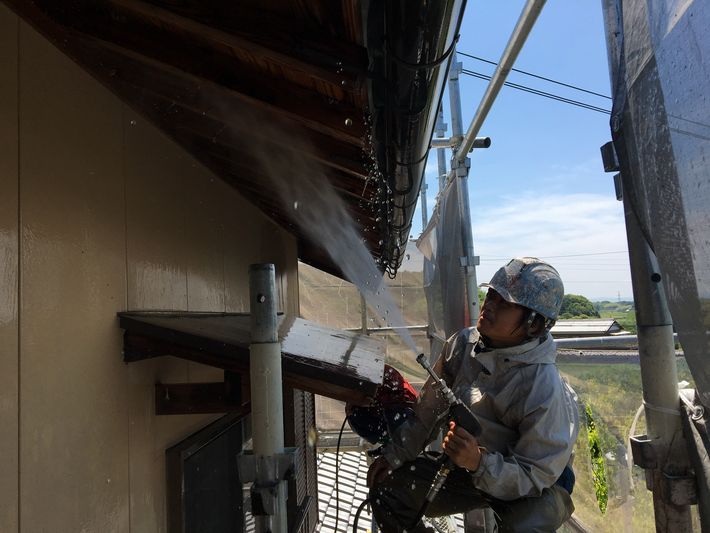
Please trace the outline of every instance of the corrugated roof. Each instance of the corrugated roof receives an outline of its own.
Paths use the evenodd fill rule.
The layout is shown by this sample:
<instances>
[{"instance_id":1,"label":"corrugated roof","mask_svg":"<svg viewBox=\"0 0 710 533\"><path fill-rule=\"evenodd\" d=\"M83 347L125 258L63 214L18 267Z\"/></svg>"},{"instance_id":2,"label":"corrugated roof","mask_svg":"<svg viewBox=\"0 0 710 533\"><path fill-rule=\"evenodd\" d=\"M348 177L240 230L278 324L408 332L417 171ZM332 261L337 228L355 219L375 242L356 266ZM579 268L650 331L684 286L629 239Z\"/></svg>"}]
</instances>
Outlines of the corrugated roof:
<instances>
[{"instance_id":1,"label":"corrugated roof","mask_svg":"<svg viewBox=\"0 0 710 533\"><path fill-rule=\"evenodd\" d=\"M598 336L609 335L621 331L622 327L614 318L607 319L582 319L558 320L551 330L553 337L572 336Z\"/></svg>"}]
</instances>

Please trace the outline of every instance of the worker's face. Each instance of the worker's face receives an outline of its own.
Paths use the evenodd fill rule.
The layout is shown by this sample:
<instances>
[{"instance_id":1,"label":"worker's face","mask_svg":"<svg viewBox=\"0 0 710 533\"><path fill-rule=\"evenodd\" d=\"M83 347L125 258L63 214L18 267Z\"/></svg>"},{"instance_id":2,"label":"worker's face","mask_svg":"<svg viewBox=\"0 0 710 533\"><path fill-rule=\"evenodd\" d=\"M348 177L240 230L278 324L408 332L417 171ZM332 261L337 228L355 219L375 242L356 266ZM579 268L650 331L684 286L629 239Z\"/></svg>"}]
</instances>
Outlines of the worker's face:
<instances>
[{"instance_id":1,"label":"worker's face","mask_svg":"<svg viewBox=\"0 0 710 533\"><path fill-rule=\"evenodd\" d=\"M508 302L501 297L495 290L489 288L477 322L477 329L487 340L491 347L498 348L514 346L523 342L527 337L527 329L523 323L526 313L526 309L519 305Z\"/></svg>"}]
</instances>

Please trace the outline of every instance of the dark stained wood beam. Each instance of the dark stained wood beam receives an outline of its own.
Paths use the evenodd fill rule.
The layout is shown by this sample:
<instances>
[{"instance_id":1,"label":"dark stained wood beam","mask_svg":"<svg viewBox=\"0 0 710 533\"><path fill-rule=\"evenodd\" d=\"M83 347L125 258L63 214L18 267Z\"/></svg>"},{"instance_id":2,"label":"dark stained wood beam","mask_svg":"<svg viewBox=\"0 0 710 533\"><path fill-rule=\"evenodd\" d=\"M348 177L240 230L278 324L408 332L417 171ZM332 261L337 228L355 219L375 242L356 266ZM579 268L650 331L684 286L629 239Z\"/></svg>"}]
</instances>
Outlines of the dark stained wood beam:
<instances>
[{"instance_id":1,"label":"dark stained wood beam","mask_svg":"<svg viewBox=\"0 0 710 533\"><path fill-rule=\"evenodd\" d=\"M206 78L197 73L184 70L99 39L77 36L72 48L79 62L87 67L95 75L99 75L109 83L112 78L145 87L155 92L170 95L178 102L185 102L193 108L216 108L228 117L232 117L242 124L253 128L279 124L304 127L359 147L364 146L365 134L364 118L361 112L334 102L329 103L313 93L278 83L259 85L263 80L248 79L239 72L231 72L222 79ZM346 124L346 118L355 117Z\"/></svg>"},{"instance_id":2,"label":"dark stained wood beam","mask_svg":"<svg viewBox=\"0 0 710 533\"><path fill-rule=\"evenodd\" d=\"M205 414L214 413L240 413L246 416L250 411L250 400L249 378L248 374L242 375L226 372L225 381L213 383L173 383L169 384L157 383L155 387L155 411L157 415ZM246 381L243 387L242 381Z\"/></svg>"},{"instance_id":3,"label":"dark stained wood beam","mask_svg":"<svg viewBox=\"0 0 710 533\"><path fill-rule=\"evenodd\" d=\"M367 167L365 163L365 154L361 148L338 140L315 131L301 128L302 138L299 142L293 142L299 135L292 130L280 132L275 128L242 128L219 110L219 106L204 106L200 109L195 109L183 100L177 101L168 95L159 94L147 89L122 80L114 80L112 86L114 91L127 101L139 102L141 112L166 130L183 129L219 145L240 150L239 157L253 149L258 149L276 153L280 151L294 152L313 160L319 165L343 172L364 183L367 177ZM235 114L241 114L235 110Z\"/></svg>"},{"instance_id":4,"label":"dark stained wood beam","mask_svg":"<svg viewBox=\"0 0 710 533\"><path fill-rule=\"evenodd\" d=\"M381 382L383 374L383 344L375 339L326 327L294 317L279 316L279 338L281 343L284 384L300 389L348 401L367 402L367 397L373 395ZM118 314L120 327L124 329L124 360L130 361L159 356L169 355L243 374L249 371L250 318L249 314L219 313L188 313L132 312Z\"/></svg>"},{"instance_id":5,"label":"dark stained wood beam","mask_svg":"<svg viewBox=\"0 0 710 533\"><path fill-rule=\"evenodd\" d=\"M130 25L133 31L138 27L152 26L144 29L162 32L166 31L199 48L212 48L226 55L236 56L245 64L264 62L273 68L280 66L291 81L297 81L295 76L288 76L291 71L319 83L319 87L327 96L343 101L352 93L357 93L359 101L362 97L367 66L367 55L364 48L347 43L340 46L349 46L354 49L346 55L359 59L358 64L344 64L340 58L323 54L308 54L306 47L285 46L271 36L274 26L270 26L271 32L257 35L252 27L249 32L231 33L174 12L143 1L131 0L106 0L107 10L112 19L124 25ZM239 12L242 7L238 4L232 4L232 10Z\"/></svg>"},{"instance_id":6,"label":"dark stained wood beam","mask_svg":"<svg viewBox=\"0 0 710 533\"><path fill-rule=\"evenodd\" d=\"M186 45L178 39L171 43L159 42L154 35L146 35L125 30L117 31L115 22L101 18L91 22L89 14L71 8L72 4L56 3L46 0L26 3L19 0L7 0L10 7L55 42L74 60L110 86L113 77L156 88L156 92L175 95L176 100L196 101L202 104L220 102L228 109L231 101L238 100L263 112L275 121L279 119L293 122L324 134L358 146L363 146L366 128L362 111L289 82L276 80L268 83L262 75L243 69L233 57L224 57L210 49L200 51Z\"/></svg>"},{"instance_id":7,"label":"dark stained wood beam","mask_svg":"<svg viewBox=\"0 0 710 533\"><path fill-rule=\"evenodd\" d=\"M238 350L239 355L235 357L225 357L206 348L194 348L137 335L126 332L124 336L124 361L131 362L161 356L171 356L247 375L249 374L249 356L248 349ZM351 384L347 384L336 379L328 380L314 372L310 375L298 371L299 362L283 359L283 380L286 385L313 393L324 395L336 399L356 404L366 405L370 403L369 395L373 395L375 390L371 387L358 391L353 389Z\"/></svg>"},{"instance_id":8,"label":"dark stained wood beam","mask_svg":"<svg viewBox=\"0 0 710 533\"><path fill-rule=\"evenodd\" d=\"M294 54L300 57L308 64L320 64L326 67L340 66L347 74L351 68L360 69L359 65L367 64L367 52L362 44L363 32L360 16L361 4L359 0L344 0L340 2L321 2L319 7L313 2L240 2L237 7L231 2L205 2L201 0L147 0L152 4L231 34L241 36L252 42L265 44L274 49L287 52L297 50Z\"/></svg>"}]
</instances>

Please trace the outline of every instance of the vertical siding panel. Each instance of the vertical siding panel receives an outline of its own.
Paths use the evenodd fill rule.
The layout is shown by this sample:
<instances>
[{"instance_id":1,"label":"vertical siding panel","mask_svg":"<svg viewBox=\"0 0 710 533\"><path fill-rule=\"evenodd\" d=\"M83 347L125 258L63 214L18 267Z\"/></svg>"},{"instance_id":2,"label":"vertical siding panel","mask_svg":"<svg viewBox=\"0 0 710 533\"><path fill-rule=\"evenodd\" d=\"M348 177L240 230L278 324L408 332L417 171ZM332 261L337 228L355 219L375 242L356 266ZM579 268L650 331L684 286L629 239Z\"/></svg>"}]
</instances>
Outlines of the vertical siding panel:
<instances>
[{"instance_id":1,"label":"vertical siding panel","mask_svg":"<svg viewBox=\"0 0 710 533\"><path fill-rule=\"evenodd\" d=\"M191 171L185 178L185 205L183 214L185 221L185 239L192 244L186 252L188 311L198 311L225 312L225 284L224 271L223 228L224 222L220 209L215 209L215 202L219 207L221 195L234 196L234 194L223 181L217 178L200 165L193 161L189 166Z\"/></svg>"},{"instance_id":2,"label":"vertical siding panel","mask_svg":"<svg viewBox=\"0 0 710 533\"><path fill-rule=\"evenodd\" d=\"M168 142L144 119L131 111L127 110L124 125L126 192L127 202L126 213L128 268L128 310L187 310L187 276L184 252L186 245L184 232L186 223L184 185L189 159L178 147Z\"/></svg>"},{"instance_id":3,"label":"vertical siding panel","mask_svg":"<svg viewBox=\"0 0 710 533\"><path fill-rule=\"evenodd\" d=\"M165 449L213 420L216 416L154 416L154 383L219 380L222 372L168 357L126 365L121 362L121 334L115 318L116 311L143 309L248 311L248 265L266 261L276 263L282 310L293 316L298 313L296 240L202 167L164 135L126 107L35 32L0 5L0 58L5 68L13 53L20 69L4 68L0 76L0 259L10 258L0 266L0 297L8 287L11 297L0 303L0 422L4 423L0 441L3 451L15 449L22 466L18 497L18 465L6 461L0 474L0 531L14 531L21 517L23 531L165 532ZM300 414L297 435L302 441L307 425ZM18 176L22 177L22 203L18 214ZM19 104L14 99L19 82L22 92ZM22 290L22 309L18 312L17 295ZM284 408L293 419L293 401ZM13 38L6 19L16 24ZM14 357L4 357L6 346Z\"/></svg>"},{"instance_id":4,"label":"vertical siding panel","mask_svg":"<svg viewBox=\"0 0 710 533\"><path fill-rule=\"evenodd\" d=\"M17 75L18 59L18 19L5 5L0 5L0 102L0 429L0 449L4 458L0 463L0 532L16 533L19 527L18 522L18 385L18 338L19 334L18 315L18 147L18 79Z\"/></svg>"},{"instance_id":5,"label":"vertical siding panel","mask_svg":"<svg viewBox=\"0 0 710 533\"><path fill-rule=\"evenodd\" d=\"M186 240L185 187L186 174L191 172L189 157L141 117L127 108L124 119L124 164L126 184L126 212L128 291L128 310L187 310L187 254L192 243ZM205 417L195 416L156 416L154 410L154 383L183 383L188 381L188 362L163 357L129 364L129 421L131 531L163 533L166 527L165 476L165 449L183 438L186 434L200 428Z\"/></svg>"},{"instance_id":6,"label":"vertical siding panel","mask_svg":"<svg viewBox=\"0 0 710 533\"><path fill-rule=\"evenodd\" d=\"M124 205L121 165L121 108L114 98L24 22L20 24L20 97L21 254L21 307L20 328L21 356L20 408L21 516L22 531L93 531L128 532L128 461L125 368L121 360L121 337L114 313L125 306Z\"/></svg>"}]
</instances>

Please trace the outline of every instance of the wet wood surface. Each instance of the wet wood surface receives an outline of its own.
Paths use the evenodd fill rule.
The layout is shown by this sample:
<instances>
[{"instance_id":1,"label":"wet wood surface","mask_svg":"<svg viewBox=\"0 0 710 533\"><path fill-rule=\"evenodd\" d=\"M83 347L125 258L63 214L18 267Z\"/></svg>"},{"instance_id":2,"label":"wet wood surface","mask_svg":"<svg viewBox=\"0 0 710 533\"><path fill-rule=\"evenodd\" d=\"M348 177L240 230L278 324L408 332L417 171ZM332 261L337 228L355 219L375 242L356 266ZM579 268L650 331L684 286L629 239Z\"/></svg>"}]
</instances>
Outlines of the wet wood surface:
<instances>
[{"instance_id":1,"label":"wet wood surface","mask_svg":"<svg viewBox=\"0 0 710 533\"><path fill-rule=\"evenodd\" d=\"M354 333L325 327L299 318L291 319L280 317L279 336L282 346L282 363L284 382L294 387L328 397L355 403L366 403L382 380L384 364L384 347L380 341ZM147 313L119 313L120 326L124 329L124 359L128 362L159 356L170 355L240 373L248 379L250 332L250 316L246 314L174 313L151 312Z\"/></svg>"}]
</instances>

